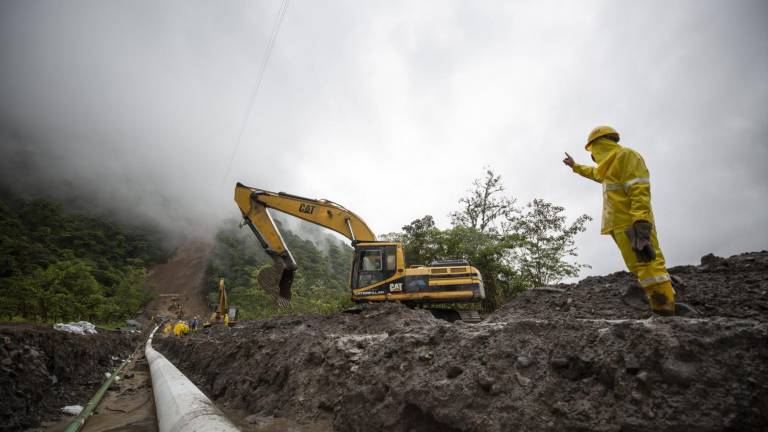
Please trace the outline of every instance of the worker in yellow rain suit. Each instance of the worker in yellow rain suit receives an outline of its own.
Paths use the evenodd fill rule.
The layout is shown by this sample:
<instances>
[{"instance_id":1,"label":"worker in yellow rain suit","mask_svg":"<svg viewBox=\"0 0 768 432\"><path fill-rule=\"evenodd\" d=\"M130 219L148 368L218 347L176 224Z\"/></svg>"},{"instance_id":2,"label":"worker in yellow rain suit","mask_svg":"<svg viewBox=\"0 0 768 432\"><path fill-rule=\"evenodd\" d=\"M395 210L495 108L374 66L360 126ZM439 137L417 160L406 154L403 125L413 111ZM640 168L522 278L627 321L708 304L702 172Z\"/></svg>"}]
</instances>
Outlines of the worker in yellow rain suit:
<instances>
[{"instance_id":1,"label":"worker in yellow rain suit","mask_svg":"<svg viewBox=\"0 0 768 432\"><path fill-rule=\"evenodd\" d=\"M656 314L670 316L675 314L675 294L670 277L666 270L664 257L658 243L651 203L649 172L642 157L634 150L618 145L620 137L616 130L608 126L598 126L589 135L585 149L591 153L593 161L597 162L597 167L576 164L571 156L567 154L563 162L572 168L575 173L602 184L603 190L603 209L601 235L611 235L618 247L629 270L636 275L647 296L651 310Z\"/></svg>"},{"instance_id":2,"label":"worker in yellow rain suit","mask_svg":"<svg viewBox=\"0 0 768 432\"><path fill-rule=\"evenodd\" d=\"M189 327L185 321L179 321L174 325L173 332L174 336L181 337L189 333Z\"/></svg>"}]
</instances>

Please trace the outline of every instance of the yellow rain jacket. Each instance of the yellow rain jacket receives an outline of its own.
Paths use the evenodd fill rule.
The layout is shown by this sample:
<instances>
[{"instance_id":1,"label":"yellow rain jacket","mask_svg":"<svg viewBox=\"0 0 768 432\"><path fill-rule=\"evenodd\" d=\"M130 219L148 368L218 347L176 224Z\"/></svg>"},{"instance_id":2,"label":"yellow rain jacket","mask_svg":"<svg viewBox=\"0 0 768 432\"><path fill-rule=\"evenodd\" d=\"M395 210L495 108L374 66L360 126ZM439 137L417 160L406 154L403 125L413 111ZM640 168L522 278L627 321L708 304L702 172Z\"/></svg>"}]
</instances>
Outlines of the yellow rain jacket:
<instances>
[{"instance_id":1,"label":"yellow rain jacket","mask_svg":"<svg viewBox=\"0 0 768 432\"><path fill-rule=\"evenodd\" d=\"M189 327L185 322L181 321L177 323L176 324L173 329L174 336L180 337L189 333Z\"/></svg>"},{"instance_id":2,"label":"yellow rain jacket","mask_svg":"<svg viewBox=\"0 0 768 432\"><path fill-rule=\"evenodd\" d=\"M591 142L590 152L597 163L597 167L574 164L573 171L582 176L603 184L603 210L601 234L611 235L616 243L629 270L636 275L640 284L645 289L652 311L674 314L674 305L675 293L666 269L664 256L659 246L650 202L651 198L649 174L644 161L638 153L606 138L599 138ZM639 219L653 223L654 227L651 233L651 242L656 253L656 258L650 262L639 262L624 231L628 227Z\"/></svg>"},{"instance_id":3,"label":"yellow rain jacket","mask_svg":"<svg viewBox=\"0 0 768 432\"><path fill-rule=\"evenodd\" d=\"M649 174L643 158L633 150L622 146L606 138L599 138L592 142L591 152L598 165L594 167L584 165L574 164L573 171L582 176L595 181L603 185L603 209L601 229L601 234L609 235L615 232L622 232L636 220L643 220L648 221L655 225L651 207L651 199Z\"/></svg>"}]
</instances>

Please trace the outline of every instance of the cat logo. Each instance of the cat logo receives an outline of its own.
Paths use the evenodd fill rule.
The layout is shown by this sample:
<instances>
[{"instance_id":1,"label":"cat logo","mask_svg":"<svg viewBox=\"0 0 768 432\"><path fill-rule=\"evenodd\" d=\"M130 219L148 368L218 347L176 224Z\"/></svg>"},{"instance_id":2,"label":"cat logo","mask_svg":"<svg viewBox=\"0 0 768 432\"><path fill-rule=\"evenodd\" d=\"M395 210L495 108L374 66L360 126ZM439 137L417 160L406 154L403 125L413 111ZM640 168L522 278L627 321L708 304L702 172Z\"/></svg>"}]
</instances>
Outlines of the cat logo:
<instances>
[{"instance_id":1,"label":"cat logo","mask_svg":"<svg viewBox=\"0 0 768 432\"><path fill-rule=\"evenodd\" d=\"M402 283L391 283L389 286L390 293L391 292L402 292Z\"/></svg>"},{"instance_id":2,"label":"cat logo","mask_svg":"<svg viewBox=\"0 0 768 432\"><path fill-rule=\"evenodd\" d=\"M302 203L299 208L299 212L305 213L308 214L313 214L315 207L314 205L306 204Z\"/></svg>"}]
</instances>

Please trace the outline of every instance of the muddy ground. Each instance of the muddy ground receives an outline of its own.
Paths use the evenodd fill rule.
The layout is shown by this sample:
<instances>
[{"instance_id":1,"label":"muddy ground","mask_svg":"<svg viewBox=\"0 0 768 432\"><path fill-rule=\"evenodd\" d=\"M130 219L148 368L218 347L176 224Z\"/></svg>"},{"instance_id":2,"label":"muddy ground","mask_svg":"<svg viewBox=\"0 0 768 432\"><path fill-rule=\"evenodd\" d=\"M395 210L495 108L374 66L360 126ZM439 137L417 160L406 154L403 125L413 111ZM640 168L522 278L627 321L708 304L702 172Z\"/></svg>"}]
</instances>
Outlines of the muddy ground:
<instances>
[{"instance_id":1,"label":"muddy ground","mask_svg":"<svg viewBox=\"0 0 768 432\"><path fill-rule=\"evenodd\" d=\"M679 300L691 305L704 317L716 316L729 318L750 319L764 322L768 320L768 251L733 256L727 259L709 255L702 257L700 265L681 266L670 268L669 272L673 277ZM530 290L508 303L489 320L493 321L506 320L513 317L534 317L542 319L592 319L596 318L613 319L633 318L638 319L648 318L649 314L646 308L630 308L624 300L624 294L629 286L636 285L634 276L627 272L618 272L610 275L585 278L577 284L561 284L552 286L553 290Z\"/></svg>"},{"instance_id":2,"label":"muddy ground","mask_svg":"<svg viewBox=\"0 0 768 432\"><path fill-rule=\"evenodd\" d=\"M84 405L105 378L104 373L113 370L136 348L140 341L136 335L125 335L104 331L91 335L78 335L56 331L49 325L15 324L0 324L0 431L11 430L20 430L38 425L41 421L59 418L61 408L68 405Z\"/></svg>"},{"instance_id":3,"label":"muddy ground","mask_svg":"<svg viewBox=\"0 0 768 432\"><path fill-rule=\"evenodd\" d=\"M146 319L156 315L165 315L169 317L175 317L175 311L170 308L172 298L177 297L183 306L183 312L186 317L197 315L201 317L207 317L212 309L205 297L205 270L211 247L210 243L202 240L191 240L186 242L178 248L167 262L154 266L151 270L149 277L149 285L157 297L144 308L143 315Z\"/></svg>"},{"instance_id":4,"label":"muddy ground","mask_svg":"<svg viewBox=\"0 0 768 432\"><path fill-rule=\"evenodd\" d=\"M165 338L154 344L228 412L243 413L238 420L252 430L418 431L657 430L663 431L768 430L768 252L760 252L727 258L705 257L701 265L674 268L670 271L686 285L677 285L683 299L701 312L694 318L649 318L648 311L631 307L622 300L622 294L633 279L626 273L587 278L578 284L528 291L479 324L450 323L433 318L429 312L392 304L366 306L359 314L341 313L329 316L286 317L243 323L234 328L214 327L208 334L198 333L183 339Z\"/></svg>"},{"instance_id":5,"label":"muddy ground","mask_svg":"<svg viewBox=\"0 0 768 432\"><path fill-rule=\"evenodd\" d=\"M86 432L131 432L154 432L158 430L150 375L143 347L134 352L130 361L121 373L119 382L113 383L108 390L100 403L88 419L81 431ZM54 426L45 429L54 432L64 431Z\"/></svg>"}]
</instances>

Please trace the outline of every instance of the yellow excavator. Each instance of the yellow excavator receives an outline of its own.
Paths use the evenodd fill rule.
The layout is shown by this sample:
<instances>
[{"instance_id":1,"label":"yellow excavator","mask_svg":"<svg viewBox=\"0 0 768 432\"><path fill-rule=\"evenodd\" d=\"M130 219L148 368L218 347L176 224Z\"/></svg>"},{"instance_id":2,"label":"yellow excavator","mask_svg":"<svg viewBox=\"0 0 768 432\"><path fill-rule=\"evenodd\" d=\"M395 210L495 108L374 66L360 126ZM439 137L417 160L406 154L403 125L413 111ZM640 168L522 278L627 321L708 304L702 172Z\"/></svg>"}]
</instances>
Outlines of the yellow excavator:
<instances>
[{"instance_id":1,"label":"yellow excavator","mask_svg":"<svg viewBox=\"0 0 768 432\"><path fill-rule=\"evenodd\" d=\"M243 215L243 225L249 226L266 252L274 261L273 266L263 269L258 276L260 286L275 297L280 305L288 306L291 298L291 287L297 264L287 247L269 211L276 210L337 232L350 240L354 250L350 284L352 301L359 303L367 302L398 301L412 305L423 305L441 303L468 303L479 302L485 298L485 294L482 277L479 271L465 260L437 261L424 265L406 267L402 244L398 242L377 241L375 235L360 217L340 205L326 199L312 199L281 192L277 193L236 183L235 200ZM458 312L465 321L479 320L476 310Z\"/></svg>"},{"instance_id":2,"label":"yellow excavator","mask_svg":"<svg viewBox=\"0 0 768 432\"><path fill-rule=\"evenodd\" d=\"M218 305L214 306L214 310L208 322L203 323L203 327L210 327L212 323L222 323L226 326L234 325L237 318L238 308L229 305L229 300L225 286L224 279L220 277L219 286L219 298Z\"/></svg>"}]
</instances>

